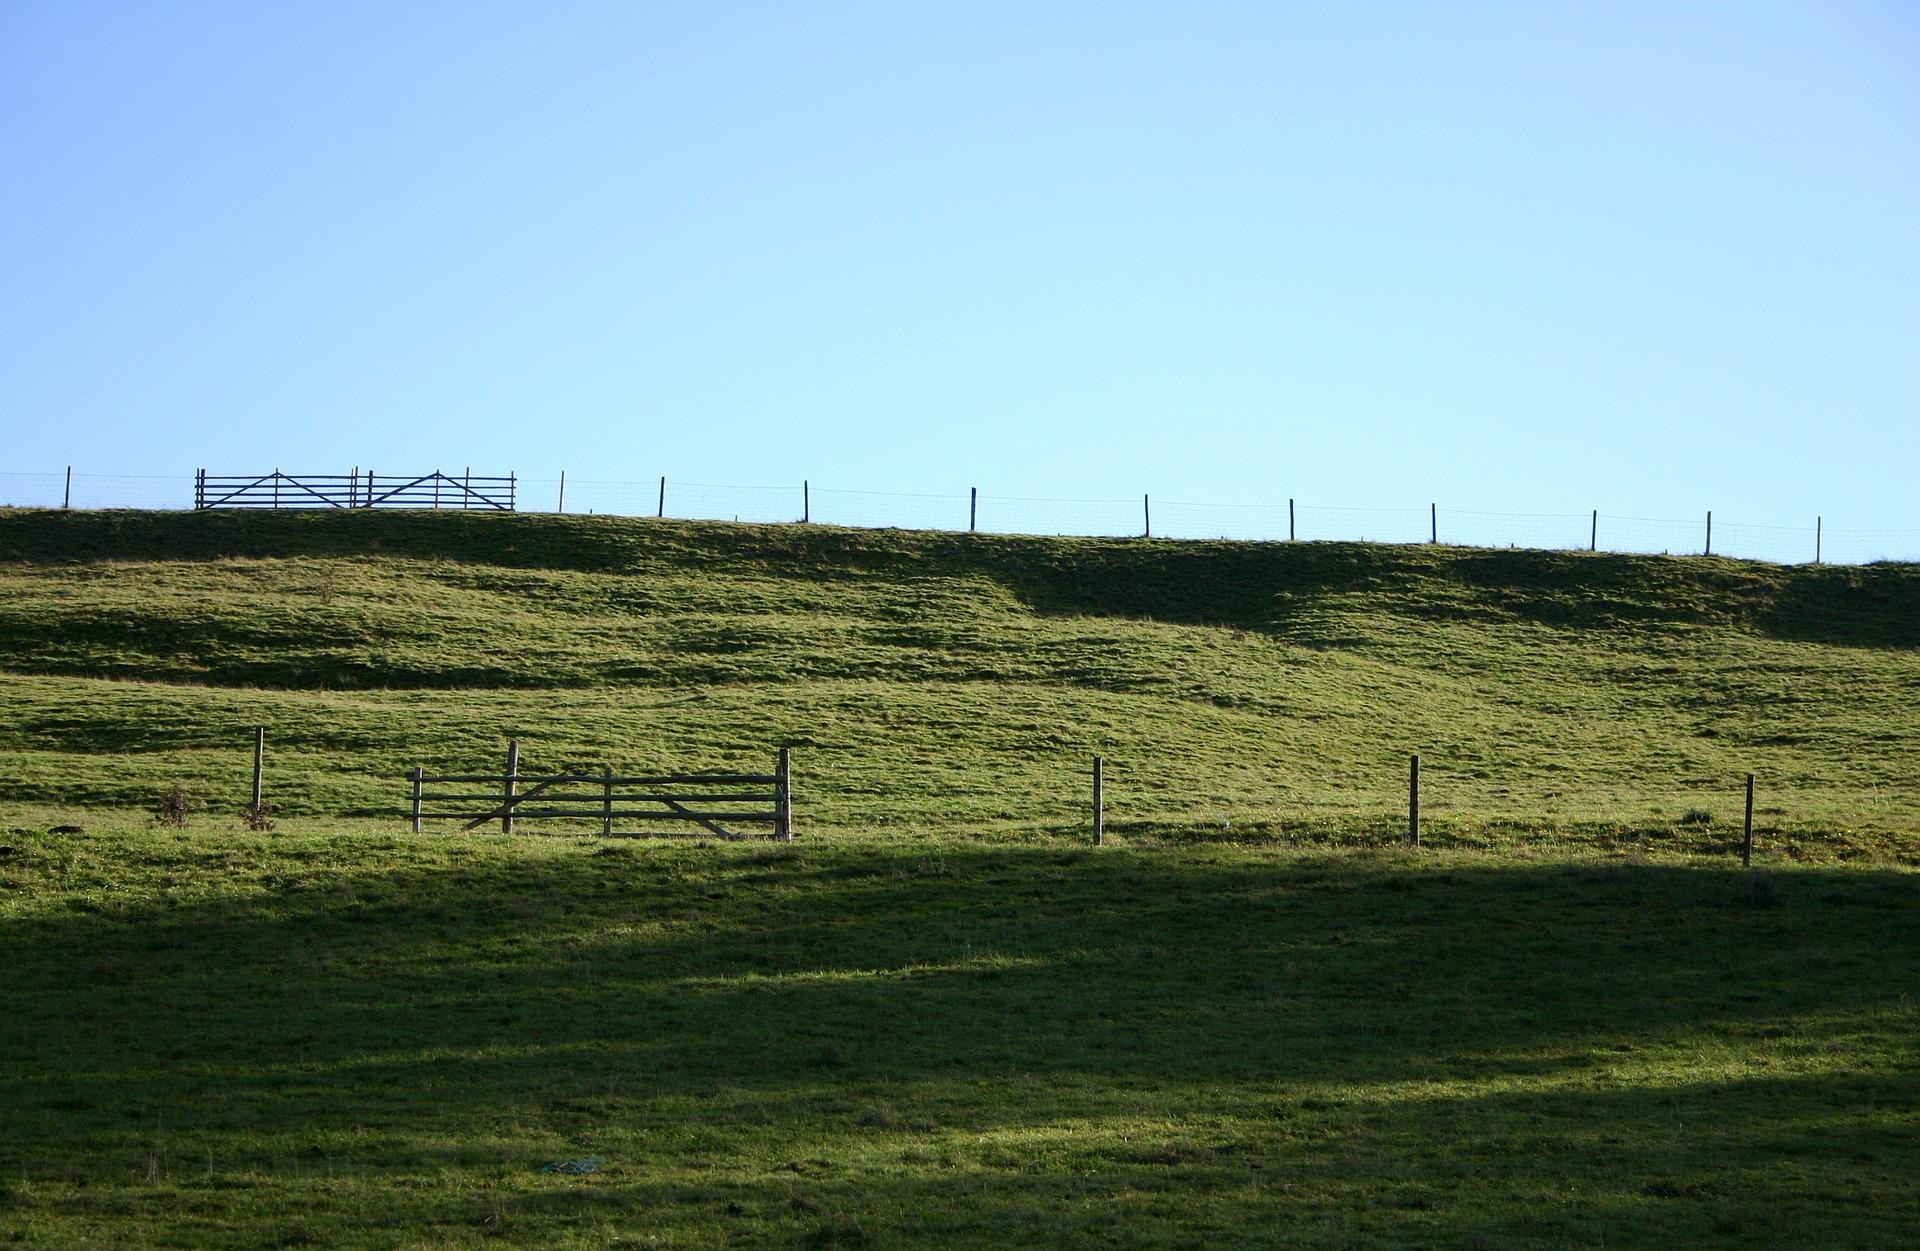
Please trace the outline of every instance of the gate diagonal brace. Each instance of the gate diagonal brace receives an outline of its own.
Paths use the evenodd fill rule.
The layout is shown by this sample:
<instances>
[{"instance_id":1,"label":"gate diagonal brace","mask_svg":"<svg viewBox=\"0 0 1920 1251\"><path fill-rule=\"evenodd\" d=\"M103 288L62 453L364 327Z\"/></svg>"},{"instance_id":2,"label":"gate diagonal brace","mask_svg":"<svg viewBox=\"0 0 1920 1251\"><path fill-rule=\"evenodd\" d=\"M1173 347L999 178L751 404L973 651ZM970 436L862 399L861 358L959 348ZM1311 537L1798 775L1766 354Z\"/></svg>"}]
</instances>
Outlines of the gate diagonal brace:
<instances>
[{"instance_id":1,"label":"gate diagonal brace","mask_svg":"<svg viewBox=\"0 0 1920 1251\"><path fill-rule=\"evenodd\" d=\"M673 811L691 818L700 825L719 836L732 841L744 841L748 836L735 833L693 812L678 801L668 798L660 797L660 801Z\"/></svg>"},{"instance_id":2,"label":"gate diagonal brace","mask_svg":"<svg viewBox=\"0 0 1920 1251\"><path fill-rule=\"evenodd\" d=\"M540 794L562 779L555 778L535 785L523 792L519 792L499 808L470 822L462 827L462 832L470 831L484 824L511 815L512 810L524 801Z\"/></svg>"}]
</instances>

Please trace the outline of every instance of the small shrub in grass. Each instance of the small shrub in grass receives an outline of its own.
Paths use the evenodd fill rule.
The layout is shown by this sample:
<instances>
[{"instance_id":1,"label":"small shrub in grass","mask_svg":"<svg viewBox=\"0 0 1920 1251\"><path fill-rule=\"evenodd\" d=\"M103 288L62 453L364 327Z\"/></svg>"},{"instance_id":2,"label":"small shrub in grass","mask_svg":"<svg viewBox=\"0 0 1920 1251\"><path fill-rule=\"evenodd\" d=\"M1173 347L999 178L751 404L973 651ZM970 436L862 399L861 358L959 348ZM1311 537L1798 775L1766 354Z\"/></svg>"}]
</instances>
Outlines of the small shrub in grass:
<instances>
[{"instance_id":1,"label":"small shrub in grass","mask_svg":"<svg viewBox=\"0 0 1920 1251\"><path fill-rule=\"evenodd\" d=\"M1682 825L1705 826L1711 825L1714 819L1712 814L1705 809L1693 808L1684 813L1679 820Z\"/></svg>"},{"instance_id":2,"label":"small shrub in grass","mask_svg":"<svg viewBox=\"0 0 1920 1251\"><path fill-rule=\"evenodd\" d=\"M272 817L275 810L271 803L263 801L243 809L242 814L246 826L249 830L262 832L270 831L276 827Z\"/></svg>"},{"instance_id":3,"label":"small shrub in grass","mask_svg":"<svg viewBox=\"0 0 1920 1251\"><path fill-rule=\"evenodd\" d=\"M176 784L155 814L156 823L163 826L175 828L183 828L187 825L188 817L192 807L182 787Z\"/></svg>"},{"instance_id":4,"label":"small shrub in grass","mask_svg":"<svg viewBox=\"0 0 1920 1251\"><path fill-rule=\"evenodd\" d=\"M898 1128L904 1124L904 1120L891 1104L879 1103L865 1110L859 1117L859 1123L865 1126L880 1128Z\"/></svg>"}]
</instances>

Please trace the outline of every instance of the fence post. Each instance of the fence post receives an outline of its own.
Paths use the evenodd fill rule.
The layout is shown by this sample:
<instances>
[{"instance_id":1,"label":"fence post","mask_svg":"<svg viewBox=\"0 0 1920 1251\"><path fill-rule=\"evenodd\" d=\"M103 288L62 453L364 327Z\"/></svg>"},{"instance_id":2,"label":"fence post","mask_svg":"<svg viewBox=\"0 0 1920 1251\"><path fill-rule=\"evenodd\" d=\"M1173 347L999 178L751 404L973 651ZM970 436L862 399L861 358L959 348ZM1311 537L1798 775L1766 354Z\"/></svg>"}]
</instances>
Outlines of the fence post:
<instances>
[{"instance_id":1,"label":"fence post","mask_svg":"<svg viewBox=\"0 0 1920 1251\"><path fill-rule=\"evenodd\" d=\"M664 475L660 478L659 485L659 489L657 513L657 517L664 518L664 506L666 490L666 478Z\"/></svg>"},{"instance_id":2,"label":"fence post","mask_svg":"<svg viewBox=\"0 0 1920 1251\"><path fill-rule=\"evenodd\" d=\"M809 480L803 480L803 516L801 520L803 524L810 522L810 484Z\"/></svg>"},{"instance_id":3,"label":"fence post","mask_svg":"<svg viewBox=\"0 0 1920 1251\"><path fill-rule=\"evenodd\" d=\"M280 471L276 466L272 478L273 483L272 502L272 508L277 509L279 501L280 483L281 475Z\"/></svg>"},{"instance_id":4,"label":"fence post","mask_svg":"<svg viewBox=\"0 0 1920 1251\"><path fill-rule=\"evenodd\" d=\"M1593 509L1591 520L1590 541L1590 551L1597 552L1597 509Z\"/></svg>"},{"instance_id":5,"label":"fence post","mask_svg":"<svg viewBox=\"0 0 1920 1251\"><path fill-rule=\"evenodd\" d=\"M205 479L206 475L204 467L196 470L195 503L196 510L206 508L205 497Z\"/></svg>"},{"instance_id":6,"label":"fence post","mask_svg":"<svg viewBox=\"0 0 1920 1251\"><path fill-rule=\"evenodd\" d=\"M970 495L969 532L974 532L977 527L977 506L978 494L977 487L971 487Z\"/></svg>"},{"instance_id":7,"label":"fence post","mask_svg":"<svg viewBox=\"0 0 1920 1251\"><path fill-rule=\"evenodd\" d=\"M1294 541L1295 537L1295 501L1291 497L1288 502L1289 518L1289 541Z\"/></svg>"},{"instance_id":8,"label":"fence post","mask_svg":"<svg viewBox=\"0 0 1920 1251\"><path fill-rule=\"evenodd\" d=\"M1710 556L1711 552L1712 524L1712 512L1709 510L1706 515L1706 528L1705 547L1704 554Z\"/></svg>"},{"instance_id":9,"label":"fence post","mask_svg":"<svg viewBox=\"0 0 1920 1251\"><path fill-rule=\"evenodd\" d=\"M614 774L611 764L604 764L603 769L603 837L610 837L612 833L613 788Z\"/></svg>"},{"instance_id":10,"label":"fence post","mask_svg":"<svg viewBox=\"0 0 1920 1251\"><path fill-rule=\"evenodd\" d=\"M1420 757L1415 753L1411 757L1409 781L1408 843L1413 846L1419 846L1419 797Z\"/></svg>"},{"instance_id":11,"label":"fence post","mask_svg":"<svg viewBox=\"0 0 1920 1251\"><path fill-rule=\"evenodd\" d=\"M1750 773L1746 777L1744 830L1741 856L1743 867L1750 867L1753 842L1754 775Z\"/></svg>"},{"instance_id":12,"label":"fence post","mask_svg":"<svg viewBox=\"0 0 1920 1251\"><path fill-rule=\"evenodd\" d=\"M791 759L790 748L782 746L778 752L776 767L776 803L774 836L777 841L793 842L791 778Z\"/></svg>"},{"instance_id":13,"label":"fence post","mask_svg":"<svg viewBox=\"0 0 1920 1251\"><path fill-rule=\"evenodd\" d=\"M71 509L71 495L72 465L66 467L65 486L65 492L63 500L63 509Z\"/></svg>"},{"instance_id":14,"label":"fence post","mask_svg":"<svg viewBox=\"0 0 1920 1251\"><path fill-rule=\"evenodd\" d=\"M512 813L515 800L519 755L517 739L509 742L504 781L504 800L502 820L502 832L510 834L512 831L513 817Z\"/></svg>"},{"instance_id":15,"label":"fence post","mask_svg":"<svg viewBox=\"0 0 1920 1251\"><path fill-rule=\"evenodd\" d=\"M412 832L417 834L421 832L423 772L423 768L417 765L411 774L412 790L411 824Z\"/></svg>"},{"instance_id":16,"label":"fence post","mask_svg":"<svg viewBox=\"0 0 1920 1251\"><path fill-rule=\"evenodd\" d=\"M1143 494L1143 505L1144 537L1151 537L1150 496Z\"/></svg>"},{"instance_id":17,"label":"fence post","mask_svg":"<svg viewBox=\"0 0 1920 1251\"><path fill-rule=\"evenodd\" d=\"M508 506L507 511L517 511L517 471L510 470L508 478L509 485L508 490Z\"/></svg>"},{"instance_id":18,"label":"fence post","mask_svg":"<svg viewBox=\"0 0 1920 1251\"><path fill-rule=\"evenodd\" d=\"M1437 544L1437 503L1430 503L1430 543Z\"/></svg>"},{"instance_id":19,"label":"fence post","mask_svg":"<svg viewBox=\"0 0 1920 1251\"><path fill-rule=\"evenodd\" d=\"M1092 812L1094 845L1103 844L1103 800L1104 762L1101 756L1096 755L1093 759L1093 807Z\"/></svg>"},{"instance_id":20,"label":"fence post","mask_svg":"<svg viewBox=\"0 0 1920 1251\"><path fill-rule=\"evenodd\" d=\"M565 471L562 469L560 477L558 500L556 511L564 515ZM436 496L436 508L437 506L437 494Z\"/></svg>"},{"instance_id":21,"label":"fence post","mask_svg":"<svg viewBox=\"0 0 1920 1251\"><path fill-rule=\"evenodd\" d=\"M252 785L252 811L257 814L261 808L262 800L263 767L264 761L264 727L257 726L254 730L254 743Z\"/></svg>"},{"instance_id":22,"label":"fence post","mask_svg":"<svg viewBox=\"0 0 1920 1251\"><path fill-rule=\"evenodd\" d=\"M1816 521L1816 550L1814 563L1817 565L1821 563L1822 550L1821 552L1822 540L1823 518L1817 516Z\"/></svg>"},{"instance_id":23,"label":"fence post","mask_svg":"<svg viewBox=\"0 0 1920 1251\"><path fill-rule=\"evenodd\" d=\"M462 504L463 510L471 507L471 467L467 465L464 469L463 481Z\"/></svg>"}]
</instances>

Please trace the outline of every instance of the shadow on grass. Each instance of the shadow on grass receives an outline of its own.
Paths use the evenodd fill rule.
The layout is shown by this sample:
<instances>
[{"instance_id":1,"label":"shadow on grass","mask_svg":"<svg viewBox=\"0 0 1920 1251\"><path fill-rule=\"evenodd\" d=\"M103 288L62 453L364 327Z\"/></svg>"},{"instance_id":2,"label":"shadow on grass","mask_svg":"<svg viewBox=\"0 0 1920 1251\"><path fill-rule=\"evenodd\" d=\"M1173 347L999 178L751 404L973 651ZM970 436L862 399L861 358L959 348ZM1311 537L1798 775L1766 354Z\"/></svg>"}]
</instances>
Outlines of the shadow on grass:
<instances>
[{"instance_id":1,"label":"shadow on grass","mask_svg":"<svg viewBox=\"0 0 1920 1251\"><path fill-rule=\"evenodd\" d=\"M194 901L164 902L165 889L13 916L0 988L0 1100L8 1109L0 1175L49 1183L38 1217L87 1222L87 1194L137 1183L192 1190L204 1150L207 1176L254 1179L200 1198L254 1232L306 1204L355 1220L320 1174L414 1179L381 1195L385 1225L520 1228L536 1240L599 1218L715 1234L743 1221L762 1237L1090 1243L1160 1230L1192 1246L1288 1229L1311 1246L1376 1235L1388 1246L1467 1237L1562 1240L1625 1227L1741 1242L1826 1219L1870 1246L1878 1218L1861 1197L1912 1210L1916 1134L1892 1129L1913 1093L1911 996L1920 930L1913 877L1890 872L1512 865L1463 856L944 846L909 852L830 848L668 848L576 842L379 843L386 857L335 838L322 854L159 860L142 871L234 881ZM592 1151L614 1160L605 1174L573 1184L533 1173L543 1159ZM490 1199L430 1183L465 1171L500 1188ZM1798 1180L1762 1191L1762 1171L1784 1164Z\"/></svg>"}]
</instances>

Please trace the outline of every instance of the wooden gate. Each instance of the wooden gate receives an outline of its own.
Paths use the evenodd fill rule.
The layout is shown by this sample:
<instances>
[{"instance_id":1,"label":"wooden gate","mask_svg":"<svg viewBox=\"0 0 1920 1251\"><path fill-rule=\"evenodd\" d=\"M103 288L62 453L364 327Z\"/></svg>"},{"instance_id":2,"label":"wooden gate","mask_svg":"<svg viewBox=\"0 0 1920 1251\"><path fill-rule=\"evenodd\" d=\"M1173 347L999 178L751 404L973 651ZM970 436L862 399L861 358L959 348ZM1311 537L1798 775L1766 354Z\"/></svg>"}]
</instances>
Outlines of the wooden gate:
<instances>
[{"instance_id":1,"label":"wooden gate","mask_svg":"<svg viewBox=\"0 0 1920 1251\"><path fill-rule=\"evenodd\" d=\"M681 836L706 832L729 840L748 837L728 827L737 824L766 824L775 840L793 841L790 750L780 748L773 773L672 773L621 776L605 765L599 772L578 771L549 774L521 774L518 767L518 742L510 744L504 774L427 775L418 767L407 776L412 786L411 818L413 832L421 832L423 820L459 820L465 833L497 820L503 832L512 833L516 820L560 821L573 828L599 826L602 836ZM659 823L675 827L663 830L638 828Z\"/></svg>"},{"instance_id":2,"label":"wooden gate","mask_svg":"<svg viewBox=\"0 0 1920 1251\"><path fill-rule=\"evenodd\" d=\"M211 476L203 468L196 473L195 508L309 509L330 508L485 509L515 511L518 481L513 473L503 477L452 476L438 471L422 475L388 475L382 478L356 468L348 475L289 475L276 470L264 475Z\"/></svg>"}]
</instances>

